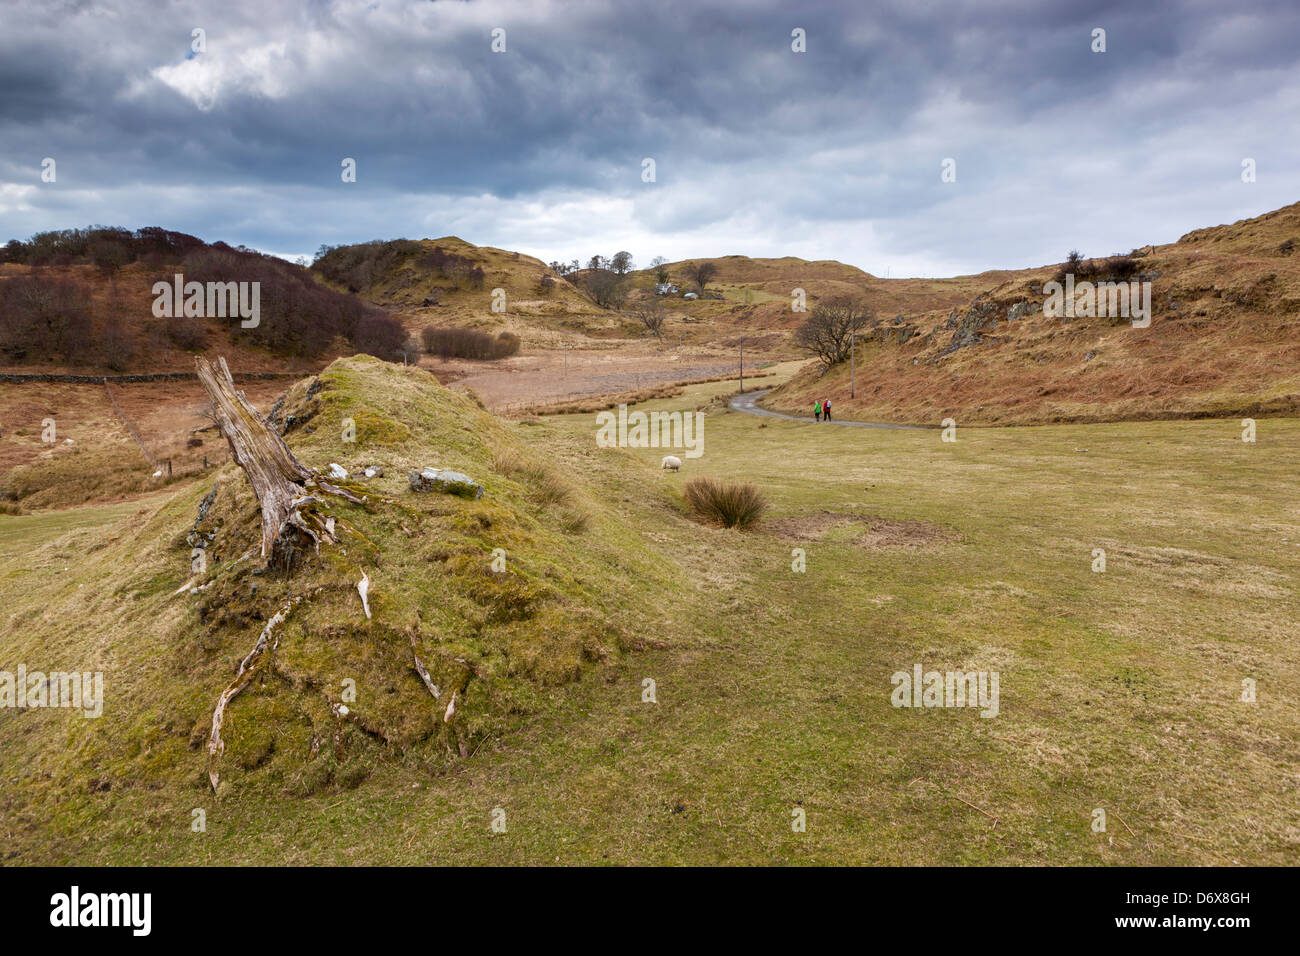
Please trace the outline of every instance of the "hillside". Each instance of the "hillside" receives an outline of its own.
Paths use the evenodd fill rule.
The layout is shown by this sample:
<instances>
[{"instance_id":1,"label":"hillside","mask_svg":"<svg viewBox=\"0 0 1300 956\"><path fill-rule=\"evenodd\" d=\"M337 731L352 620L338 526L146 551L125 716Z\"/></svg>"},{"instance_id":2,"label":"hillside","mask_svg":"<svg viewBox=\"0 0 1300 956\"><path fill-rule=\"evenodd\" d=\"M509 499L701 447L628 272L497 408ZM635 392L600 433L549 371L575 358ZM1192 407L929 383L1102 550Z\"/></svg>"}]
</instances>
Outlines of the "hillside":
<instances>
[{"instance_id":1,"label":"hillside","mask_svg":"<svg viewBox=\"0 0 1300 956\"><path fill-rule=\"evenodd\" d=\"M667 307L674 330L683 330L689 341L706 342L735 348L742 340L750 353L784 357L795 355L789 337L807 315L792 310L795 290L803 290L806 309L810 309L823 299L842 296L866 297L879 312L924 312L962 304L1005 274L999 272L945 279L881 279L853 266L831 260L808 261L795 257L765 258L731 255L722 257L686 260L666 264L665 268L682 293L697 290L686 274L687 267L708 262L718 270L708 287L709 296L692 301L677 297L653 297L654 274L651 269L633 273L633 302L658 298Z\"/></svg>"},{"instance_id":2,"label":"hillside","mask_svg":"<svg viewBox=\"0 0 1300 956\"><path fill-rule=\"evenodd\" d=\"M1154 418L1294 414L1300 407L1300 260L1300 207L1299 203L1247 221L1192 232L1172 244L1135 249L1128 255L1081 262L1080 278L1151 282L1151 326L1136 329L1127 317L1045 316L1043 287L1063 270L1056 266L1008 274L962 307L948 311L878 317L857 344L857 399L851 399L848 362L824 372L815 365L765 400L773 408L807 414L815 398L831 397L842 418L935 425L949 416L961 423L1008 424Z\"/></svg>"},{"instance_id":3,"label":"hillside","mask_svg":"<svg viewBox=\"0 0 1300 956\"><path fill-rule=\"evenodd\" d=\"M398 357L407 336L400 323L384 312L354 296L325 288L302 266L248 249L153 227L134 230L97 226L36 234L28 241L10 240L0 264L0 363L6 373L99 374L193 372L194 354L226 354L246 373L296 373L318 368L336 356L362 351L388 358Z\"/></svg>"},{"instance_id":4,"label":"hillside","mask_svg":"<svg viewBox=\"0 0 1300 956\"><path fill-rule=\"evenodd\" d=\"M807 261L796 257L756 258L740 255L730 255L718 258L685 260L668 264L666 268L684 288L690 288L688 281L680 278L687 264L710 262L717 268L717 279L711 284L726 294L729 301L744 301L746 289L750 291L750 300L778 300L788 313L794 288L804 288L810 304L821 298L851 294L866 295L879 313L924 312L953 306L1004 280L1013 273L998 270L970 276L933 279L908 278L886 279L834 260Z\"/></svg>"},{"instance_id":5,"label":"hillside","mask_svg":"<svg viewBox=\"0 0 1300 956\"><path fill-rule=\"evenodd\" d=\"M505 331L528 336L530 343L559 343L568 333L609 334L624 326L618 313L598 307L577 285L564 281L540 260L515 252L472 244L452 235L437 239L381 241L331 248L312 265L312 272L330 287L352 293L399 316L413 334L428 324ZM506 293L500 311L494 311L494 293L498 288Z\"/></svg>"}]
</instances>

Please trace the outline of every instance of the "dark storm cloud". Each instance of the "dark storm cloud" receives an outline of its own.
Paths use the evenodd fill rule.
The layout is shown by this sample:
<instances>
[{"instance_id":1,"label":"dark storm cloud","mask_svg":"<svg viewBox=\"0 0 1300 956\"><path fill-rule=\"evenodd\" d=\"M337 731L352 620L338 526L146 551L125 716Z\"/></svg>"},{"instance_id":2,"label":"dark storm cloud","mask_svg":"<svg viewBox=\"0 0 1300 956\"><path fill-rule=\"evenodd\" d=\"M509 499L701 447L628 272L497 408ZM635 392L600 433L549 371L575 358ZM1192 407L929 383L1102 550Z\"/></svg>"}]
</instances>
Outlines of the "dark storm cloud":
<instances>
[{"instance_id":1,"label":"dark storm cloud","mask_svg":"<svg viewBox=\"0 0 1300 956\"><path fill-rule=\"evenodd\" d=\"M824 4L787 10L777 3L378 3L55 4L32 2L7 7L0 46L0 229L6 236L87 223L158 224L285 253L310 252L318 243L455 232L473 241L563 258L628 247L640 256L745 253L843 259L876 271L944 272L1054 261L1072 244L1098 252L1174 237L1189 228L1252 214L1296 200L1299 11L1291 3L1187 4L970 3ZM1258 184L1239 183L1240 160L1250 155L1261 164ZM48 155L58 162L58 183L40 183L40 161ZM342 158L358 160L358 183L339 182ZM957 183L940 183L940 162L957 159ZM657 183L640 182L642 158L656 159ZM807 30L808 53L789 49L794 27ZM1094 27L1106 29L1107 53L1089 50ZM507 53L491 52L491 31L505 28ZM206 30L206 52L190 52L192 29Z\"/></svg>"}]
</instances>

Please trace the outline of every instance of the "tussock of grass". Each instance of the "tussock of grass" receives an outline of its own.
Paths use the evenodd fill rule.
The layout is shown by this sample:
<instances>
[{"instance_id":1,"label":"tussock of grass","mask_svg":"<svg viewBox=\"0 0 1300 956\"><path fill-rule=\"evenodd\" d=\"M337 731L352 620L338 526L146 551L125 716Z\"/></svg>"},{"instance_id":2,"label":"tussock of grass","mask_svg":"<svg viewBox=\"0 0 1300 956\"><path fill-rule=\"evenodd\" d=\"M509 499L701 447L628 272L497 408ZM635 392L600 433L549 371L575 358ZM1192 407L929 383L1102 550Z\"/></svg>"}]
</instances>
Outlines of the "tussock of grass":
<instances>
[{"instance_id":1,"label":"tussock of grass","mask_svg":"<svg viewBox=\"0 0 1300 956\"><path fill-rule=\"evenodd\" d=\"M504 450L496 454L493 461L493 470L504 477L513 477L523 471L526 465L521 456L513 450Z\"/></svg>"},{"instance_id":2,"label":"tussock of grass","mask_svg":"<svg viewBox=\"0 0 1300 956\"><path fill-rule=\"evenodd\" d=\"M523 481L529 488L529 498L543 506L566 505L573 500L573 487L549 468L525 459L516 450L499 451L493 461L493 470L500 475ZM580 533L586 526L585 515L580 527L576 533ZM571 521L572 513L565 516L565 526Z\"/></svg>"},{"instance_id":3,"label":"tussock of grass","mask_svg":"<svg viewBox=\"0 0 1300 956\"><path fill-rule=\"evenodd\" d=\"M760 520L767 507L766 500L756 484L745 482L724 482L708 477L688 479L684 487L684 494L687 502L697 516L709 522L724 526L745 529L752 527Z\"/></svg>"},{"instance_id":4,"label":"tussock of grass","mask_svg":"<svg viewBox=\"0 0 1300 956\"><path fill-rule=\"evenodd\" d=\"M569 509L563 513L560 525L561 529L567 534L576 535L585 533L589 525L590 517L586 512L575 509Z\"/></svg>"},{"instance_id":5,"label":"tussock of grass","mask_svg":"<svg viewBox=\"0 0 1300 956\"><path fill-rule=\"evenodd\" d=\"M559 528L566 535L581 535L587 531L590 523L590 515L574 503L574 490L571 485L559 476L542 466L528 461L516 451L507 449L497 453L493 461L493 470L505 477L522 479L531 486L530 497L532 501L544 507L559 506Z\"/></svg>"},{"instance_id":6,"label":"tussock of grass","mask_svg":"<svg viewBox=\"0 0 1300 956\"><path fill-rule=\"evenodd\" d=\"M530 472L528 476L532 481L532 487L531 498L540 504L549 506L562 504L568 502L572 495L572 490L568 483L553 473L538 469Z\"/></svg>"},{"instance_id":7,"label":"tussock of grass","mask_svg":"<svg viewBox=\"0 0 1300 956\"><path fill-rule=\"evenodd\" d=\"M504 450L496 454L493 461L493 470L506 477L520 479L530 487L530 499L543 506L561 505L571 502L573 495L573 488L567 481L543 465L529 461L514 450ZM585 528L585 519L581 527Z\"/></svg>"}]
</instances>

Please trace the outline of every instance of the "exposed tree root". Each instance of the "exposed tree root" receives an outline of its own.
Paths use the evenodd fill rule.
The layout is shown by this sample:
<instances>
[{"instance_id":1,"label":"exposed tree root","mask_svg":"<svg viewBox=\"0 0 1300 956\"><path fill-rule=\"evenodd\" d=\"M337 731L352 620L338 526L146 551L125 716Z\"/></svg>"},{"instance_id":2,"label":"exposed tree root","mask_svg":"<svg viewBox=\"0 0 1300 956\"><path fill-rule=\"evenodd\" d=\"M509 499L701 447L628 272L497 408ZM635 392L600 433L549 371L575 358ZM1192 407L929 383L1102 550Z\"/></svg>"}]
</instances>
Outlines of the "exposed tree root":
<instances>
[{"instance_id":1,"label":"exposed tree root","mask_svg":"<svg viewBox=\"0 0 1300 956\"><path fill-rule=\"evenodd\" d=\"M426 687L435 699L439 699L441 695L440 689L433 681L430 674L418 655L414 638L412 635L411 639L415 669Z\"/></svg>"},{"instance_id":2,"label":"exposed tree root","mask_svg":"<svg viewBox=\"0 0 1300 956\"><path fill-rule=\"evenodd\" d=\"M267 659L268 648L272 652L278 645L278 635L275 629L286 620L291 610L304 599L319 592L322 588L317 588L307 595L301 595L290 600L274 615L268 620L252 650L242 661L237 676L227 687L218 699L213 715L209 747L209 780L215 792L219 779L216 768L217 759L224 750L224 742L220 736L225 710L230 701L247 687Z\"/></svg>"},{"instance_id":3,"label":"exposed tree root","mask_svg":"<svg viewBox=\"0 0 1300 956\"><path fill-rule=\"evenodd\" d=\"M368 498L355 495L347 490L329 483L318 477L316 477L308 480L307 484L313 485L326 493L340 497L352 503L359 504L367 504Z\"/></svg>"}]
</instances>

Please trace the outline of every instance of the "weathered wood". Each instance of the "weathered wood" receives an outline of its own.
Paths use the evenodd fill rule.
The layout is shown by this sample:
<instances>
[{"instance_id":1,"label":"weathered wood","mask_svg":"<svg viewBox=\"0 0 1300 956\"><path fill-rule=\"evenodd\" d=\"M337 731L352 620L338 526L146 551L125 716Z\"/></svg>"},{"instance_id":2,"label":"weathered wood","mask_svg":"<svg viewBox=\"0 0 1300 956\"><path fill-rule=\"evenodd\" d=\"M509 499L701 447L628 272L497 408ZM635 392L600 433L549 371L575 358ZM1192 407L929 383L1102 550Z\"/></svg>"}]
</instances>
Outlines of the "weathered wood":
<instances>
[{"instance_id":1,"label":"weathered wood","mask_svg":"<svg viewBox=\"0 0 1300 956\"><path fill-rule=\"evenodd\" d=\"M440 698L441 692L439 688L433 680L427 668L423 663L418 655L416 641L414 635L411 635L410 639L413 651L415 670L434 699Z\"/></svg>"},{"instance_id":2,"label":"weathered wood","mask_svg":"<svg viewBox=\"0 0 1300 956\"><path fill-rule=\"evenodd\" d=\"M197 374L211 401L214 415L235 460L245 472L261 507L262 521L261 555L269 559L281 534L288 525L305 530L296 510L297 505L310 498L303 484L312 474L293 454L283 439L236 388L224 358L218 358L216 366L201 357L196 357Z\"/></svg>"}]
</instances>

